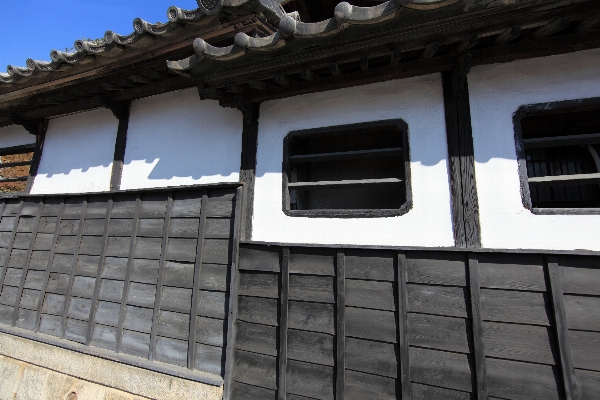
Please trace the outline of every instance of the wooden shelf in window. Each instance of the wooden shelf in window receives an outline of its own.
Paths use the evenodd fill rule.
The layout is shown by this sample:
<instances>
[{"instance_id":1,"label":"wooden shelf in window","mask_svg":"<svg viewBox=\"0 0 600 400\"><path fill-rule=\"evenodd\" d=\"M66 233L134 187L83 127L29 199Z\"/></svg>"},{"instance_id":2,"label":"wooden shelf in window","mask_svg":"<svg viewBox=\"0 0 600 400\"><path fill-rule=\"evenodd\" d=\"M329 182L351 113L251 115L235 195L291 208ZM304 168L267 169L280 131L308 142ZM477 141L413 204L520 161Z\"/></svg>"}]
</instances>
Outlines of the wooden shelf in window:
<instances>
[{"instance_id":1,"label":"wooden shelf in window","mask_svg":"<svg viewBox=\"0 0 600 400\"><path fill-rule=\"evenodd\" d=\"M600 173L592 173L590 174L580 174L566 175L552 176L536 177L528 178L528 184L535 186L555 186L578 185L591 184L600 183Z\"/></svg>"},{"instance_id":2,"label":"wooden shelf in window","mask_svg":"<svg viewBox=\"0 0 600 400\"><path fill-rule=\"evenodd\" d=\"M353 159L375 157L379 157L402 156L402 147L395 147L393 148L374 149L368 150L349 151L341 152L321 153L301 155L293 155L288 157L289 162L295 163L304 162L319 162L337 160Z\"/></svg>"},{"instance_id":3,"label":"wooden shelf in window","mask_svg":"<svg viewBox=\"0 0 600 400\"><path fill-rule=\"evenodd\" d=\"M329 181L303 182L296 182L288 183L288 187L291 189L301 189L306 190L320 188L352 188L376 185L390 185L403 183L403 179L393 178L384 178L380 179L373 179L351 180Z\"/></svg>"},{"instance_id":4,"label":"wooden shelf in window","mask_svg":"<svg viewBox=\"0 0 600 400\"><path fill-rule=\"evenodd\" d=\"M18 182L23 181L27 181L28 177L29 176L21 176L23 177L7 178L0 178L0 183Z\"/></svg>"},{"instance_id":5,"label":"wooden shelf in window","mask_svg":"<svg viewBox=\"0 0 600 400\"><path fill-rule=\"evenodd\" d=\"M30 161L13 162L9 163L0 163L0 168L7 168L14 167L31 165L32 163L31 159Z\"/></svg>"},{"instance_id":6,"label":"wooden shelf in window","mask_svg":"<svg viewBox=\"0 0 600 400\"><path fill-rule=\"evenodd\" d=\"M554 147L572 145L583 145L600 143L600 133L596 133L592 134L585 134L564 136L560 136L539 138L523 139L524 148L537 148Z\"/></svg>"}]
</instances>

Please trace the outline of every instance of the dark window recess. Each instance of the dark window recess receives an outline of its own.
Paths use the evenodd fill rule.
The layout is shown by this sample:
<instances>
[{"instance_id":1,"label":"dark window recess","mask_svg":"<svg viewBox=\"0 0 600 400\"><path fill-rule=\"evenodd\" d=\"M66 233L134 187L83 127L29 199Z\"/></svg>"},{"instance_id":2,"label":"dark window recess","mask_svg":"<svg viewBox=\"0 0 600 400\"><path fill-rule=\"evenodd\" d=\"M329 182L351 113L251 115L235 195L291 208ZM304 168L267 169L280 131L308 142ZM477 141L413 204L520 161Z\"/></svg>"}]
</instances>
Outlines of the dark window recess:
<instances>
[{"instance_id":1,"label":"dark window recess","mask_svg":"<svg viewBox=\"0 0 600 400\"><path fill-rule=\"evenodd\" d=\"M33 158L33 152L35 148L35 144L19 146L8 148L0 149L0 193L13 192L22 192L25 190Z\"/></svg>"},{"instance_id":2,"label":"dark window recess","mask_svg":"<svg viewBox=\"0 0 600 400\"><path fill-rule=\"evenodd\" d=\"M520 121L521 139L523 147L521 158L521 168L526 168L527 184L532 208L600 208L600 104L585 105L585 101L576 107L551 107L545 110L533 110L525 113Z\"/></svg>"},{"instance_id":3,"label":"dark window recess","mask_svg":"<svg viewBox=\"0 0 600 400\"><path fill-rule=\"evenodd\" d=\"M285 141L284 156L284 210L288 215L303 216L358 216L371 217L391 215L398 215L408 210L410 203L408 149L406 124L400 120L377 122L298 131L290 133Z\"/></svg>"}]
</instances>

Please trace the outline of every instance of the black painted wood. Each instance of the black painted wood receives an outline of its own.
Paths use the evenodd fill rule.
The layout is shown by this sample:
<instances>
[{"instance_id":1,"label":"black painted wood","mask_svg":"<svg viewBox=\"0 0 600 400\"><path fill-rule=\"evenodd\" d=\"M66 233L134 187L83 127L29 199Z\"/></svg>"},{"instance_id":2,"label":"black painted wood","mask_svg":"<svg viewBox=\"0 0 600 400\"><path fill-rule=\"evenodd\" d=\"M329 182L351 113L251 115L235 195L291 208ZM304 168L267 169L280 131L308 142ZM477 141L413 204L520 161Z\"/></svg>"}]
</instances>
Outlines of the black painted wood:
<instances>
[{"instance_id":1,"label":"black painted wood","mask_svg":"<svg viewBox=\"0 0 600 400\"><path fill-rule=\"evenodd\" d=\"M6 245L7 251L2 264L4 268L0 272L0 291L3 287L7 269L8 269L8 265L11 255L11 250L13 246L16 237L20 216L21 211L23 207L24 202L22 200L18 202L17 210L14 214L15 221L10 235ZM5 204L2 214L2 219L6 218L4 215L7 208Z\"/></svg>"},{"instance_id":2,"label":"black painted wood","mask_svg":"<svg viewBox=\"0 0 600 400\"><path fill-rule=\"evenodd\" d=\"M286 247L282 248L281 271L280 307L279 326L278 372L278 384L277 388L278 400L286 400L287 388L288 349L288 316L289 318L288 302L290 290L290 280L289 269L290 249Z\"/></svg>"},{"instance_id":3,"label":"black painted wood","mask_svg":"<svg viewBox=\"0 0 600 400\"><path fill-rule=\"evenodd\" d=\"M559 269L558 258L553 256L547 256L547 269L552 297L552 302L554 314L554 323L558 340L562 377L565 392L567 400L577 400L581 399L580 390L578 389L577 380L575 375L571 343L565 314L565 310L560 270Z\"/></svg>"},{"instance_id":4,"label":"black painted wood","mask_svg":"<svg viewBox=\"0 0 600 400\"><path fill-rule=\"evenodd\" d=\"M399 369L399 379L401 399L411 400L410 366L409 365L409 339L408 304L408 296L406 284L408 278L407 269L407 263L406 256L403 252L398 252L396 261L397 265L397 291L396 295L398 303L398 333Z\"/></svg>"},{"instance_id":5,"label":"black painted wood","mask_svg":"<svg viewBox=\"0 0 600 400\"><path fill-rule=\"evenodd\" d=\"M242 211L244 224L243 222L241 237L243 241L251 238L252 230L252 223L254 190L256 163L257 143L260 103L253 103L242 109L243 114L242 147L240 170L240 182L244 182L244 189L242 197L236 197L243 202L244 206Z\"/></svg>"},{"instance_id":6,"label":"black painted wood","mask_svg":"<svg viewBox=\"0 0 600 400\"><path fill-rule=\"evenodd\" d=\"M111 173L110 190L119 190L121 181L126 145L131 102L127 101L119 104L112 104L110 108L113 113L119 120L114 152L112 169Z\"/></svg>"},{"instance_id":7,"label":"black painted wood","mask_svg":"<svg viewBox=\"0 0 600 400\"><path fill-rule=\"evenodd\" d=\"M473 342L475 365L475 373L477 396L478 400L484 400L488 398L488 390L486 366L483 325L481 309L480 290L478 261L475 254L469 253L468 257L469 285L473 335Z\"/></svg>"},{"instance_id":8,"label":"black painted wood","mask_svg":"<svg viewBox=\"0 0 600 400\"><path fill-rule=\"evenodd\" d=\"M337 283L336 298L336 355L335 396L337 400L345 400L345 384L346 354L345 314L346 303L345 276L345 255L343 250L338 250L336 262L336 279Z\"/></svg>"},{"instance_id":9,"label":"black painted wood","mask_svg":"<svg viewBox=\"0 0 600 400\"><path fill-rule=\"evenodd\" d=\"M34 153L32 159L31 165L27 179L25 193L30 193L36 176L43 151L44 143L49 120L47 119L42 119L38 121L37 128L36 141Z\"/></svg>"}]
</instances>

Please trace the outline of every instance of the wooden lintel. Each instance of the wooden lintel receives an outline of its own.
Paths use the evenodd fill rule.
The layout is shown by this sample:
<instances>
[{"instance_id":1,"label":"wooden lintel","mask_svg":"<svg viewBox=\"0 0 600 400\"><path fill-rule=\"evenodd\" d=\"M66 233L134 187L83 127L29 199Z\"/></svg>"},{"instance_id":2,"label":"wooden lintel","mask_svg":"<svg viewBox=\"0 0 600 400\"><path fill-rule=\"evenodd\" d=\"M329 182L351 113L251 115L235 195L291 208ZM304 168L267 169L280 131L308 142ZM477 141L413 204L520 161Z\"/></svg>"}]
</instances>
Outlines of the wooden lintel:
<instances>
[{"instance_id":1,"label":"wooden lintel","mask_svg":"<svg viewBox=\"0 0 600 400\"><path fill-rule=\"evenodd\" d=\"M9 115L10 121L14 124L20 125L27 130L30 134L34 135L38 135L40 130L40 124L42 123L41 119L27 119L15 114Z\"/></svg>"},{"instance_id":2,"label":"wooden lintel","mask_svg":"<svg viewBox=\"0 0 600 400\"><path fill-rule=\"evenodd\" d=\"M105 96L101 96L99 99L103 106L104 107L110 110L117 119L120 120L128 118L131 101L114 101L109 97Z\"/></svg>"}]
</instances>

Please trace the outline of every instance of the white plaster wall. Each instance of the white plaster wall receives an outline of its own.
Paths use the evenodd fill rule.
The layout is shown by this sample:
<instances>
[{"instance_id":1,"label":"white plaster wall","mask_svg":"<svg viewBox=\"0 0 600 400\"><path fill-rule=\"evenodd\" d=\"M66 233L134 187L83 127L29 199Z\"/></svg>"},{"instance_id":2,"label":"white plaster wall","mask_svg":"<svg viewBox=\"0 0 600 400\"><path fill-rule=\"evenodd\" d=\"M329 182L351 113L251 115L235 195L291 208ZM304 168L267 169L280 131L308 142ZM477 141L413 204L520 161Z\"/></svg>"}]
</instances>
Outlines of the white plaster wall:
<instances>
[{"instance_id":1,"label":"white plaster wall","mask_svg":"<svg viewBox=\"0 0 600 400\"><path fill-rule=\"evenodd\" d=\"M535 215L523 207L520 195L519 179L514 140L513 115L519 107L523 105L600 96L600 48L569 54L518 61L510 63L474 67L468 76L475 157L475 165L483 246L490 248L571 249L600 250L600 215Z\"/></svg>"},{"instance_id":2,"label":"white plaster wall","mask_svg":"<svg viewBox=\"0 0 600 400\"><path fill-rule=\"evenodd\" d=\"M200 100L196 88L168 93L134 101L132 105L128 129L128 136L121 185L121 189L129 189L172 186L226 182L237 182L239 177L242 137L242 115L238 110L220 107L217 101Z\"/></svg>"},{"instance_id":3,"label":"white plaster wall","mask_svg":"<svg viewBox=\"0 0 600 400\"><path fill-rule=\"evenodd\" d=\"M106 191L110 190L110 182L115 143L118 125L118 121L108 109L98 109L82 113L50 120L47 131L38 172L33 184L31 192L37 194L76 193Z\"/></svg>"},{"instance_id":4,"label":"white plaster wall","mask_svg":"<svg viewBox=\"0 0 600 400\"><path fill-rule=\"evenodd\" d=\"M23 145L35 143L35 136L28 133L29 132L19 125L12 125L4 128L0 128L0 148L4 148Z\"/></svg>"},{"instance_id":5,"label":"white plaster wall","mask_svg":"<svg viewBox=\"0 0 600 400\"><path fill-rule=\"evenodd\" d=\"M453 246L453 240L445 123L441 78L439 74L380 83L271 101L261 105L259 125L257 163L252 239L258 241L297 243L420 246ZM388 119L401 118L408 124L411 164L413 207L408 213L400 216L384 218L310 218L286 216L282 210L282 167L283 139L291 131L295 130Z\"/></svg>"}]
</instances>

